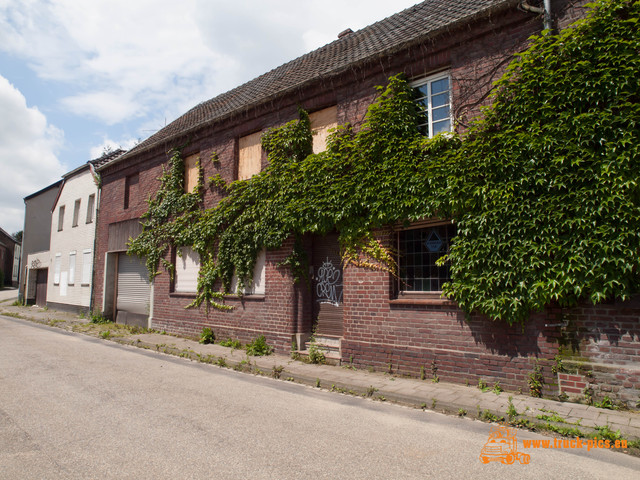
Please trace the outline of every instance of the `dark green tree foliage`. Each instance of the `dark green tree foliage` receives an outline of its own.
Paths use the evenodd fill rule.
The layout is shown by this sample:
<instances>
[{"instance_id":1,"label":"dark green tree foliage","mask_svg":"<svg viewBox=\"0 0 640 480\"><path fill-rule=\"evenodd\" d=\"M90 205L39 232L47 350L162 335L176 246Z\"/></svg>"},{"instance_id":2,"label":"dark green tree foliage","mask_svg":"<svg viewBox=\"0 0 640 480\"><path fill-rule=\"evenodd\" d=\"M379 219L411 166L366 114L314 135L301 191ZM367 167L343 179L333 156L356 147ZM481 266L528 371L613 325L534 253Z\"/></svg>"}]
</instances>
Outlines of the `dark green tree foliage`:
<instances>
[{"instance_id":1,"label":"dark green tree foliage","mask_svg":"<svg viewBox=\"0 0 640 480\"><path fill-rule=\"evenodd\" d=\"M484 112L484 117L465 140L456 160L461 166L449 186L451 209L458 223L458 235L450 255L453 280L445 290L468 312L477 311L508 322L525 321L530 311L540 310L554 300L567 307L584 298L596 303L609 298L625 299L638 290L640 247L640 194L638 183L640 168L640 2L615 0L596 3L588 19L558 35L544 35L534 40L532 46L517 58L498 85L493 105Z\"/></svg>"}]
</instances>

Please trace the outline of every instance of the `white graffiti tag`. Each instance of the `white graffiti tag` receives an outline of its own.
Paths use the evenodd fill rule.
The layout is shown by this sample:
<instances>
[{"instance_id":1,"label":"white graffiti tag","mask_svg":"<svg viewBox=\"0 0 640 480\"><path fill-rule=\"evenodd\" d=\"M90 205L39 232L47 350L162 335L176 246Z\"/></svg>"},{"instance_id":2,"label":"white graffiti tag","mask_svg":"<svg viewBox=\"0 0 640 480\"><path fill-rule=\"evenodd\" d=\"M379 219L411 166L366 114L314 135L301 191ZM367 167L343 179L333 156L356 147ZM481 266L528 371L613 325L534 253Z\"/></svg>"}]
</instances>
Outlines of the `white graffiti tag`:
<instances>
[{"instance_id":1,"label":"white graffiti tag","mask_svg":"<svg viewBox=\"0 0 640 480\"><path fill-rule=\"evenodd\" d=\"M331 261L327 258L319 269L316 279L317 283L316 288L317 301L321 303L328 303L337 307L342 300L342 294L341 271L335 267Z\"/></svg>"}]
</instances>

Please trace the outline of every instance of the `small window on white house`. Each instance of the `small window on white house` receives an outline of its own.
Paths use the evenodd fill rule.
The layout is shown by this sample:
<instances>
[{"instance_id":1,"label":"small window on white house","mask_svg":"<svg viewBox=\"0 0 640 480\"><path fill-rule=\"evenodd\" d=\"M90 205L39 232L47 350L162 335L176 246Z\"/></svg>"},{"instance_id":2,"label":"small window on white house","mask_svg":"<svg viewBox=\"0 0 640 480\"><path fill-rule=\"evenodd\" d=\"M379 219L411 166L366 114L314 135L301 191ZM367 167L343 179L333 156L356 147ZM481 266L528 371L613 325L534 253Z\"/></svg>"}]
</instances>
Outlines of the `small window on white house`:
<instances>
[{"instance_id":1,"label":"small window on white house","mask_svg":"<svg viewBox=\"0 0 640 480\"><path fill-rule=\"evenodd\" d=\"M262 153L261 140L262 132L258 132L239 139L239 151L238 174L238 180L245 180L250 178L254 175L260 173L261 169Z\"/></svg>"},{"instance_id":2,"label":"small window on white house","mask_svg":"<svg viewBox=\"0 0 640 480\"><path fill-rule=\"evenodd\" d=\"M313 141L312 150L314 154L319 153L326 150L326 146L327 138L329 134L329 130L333 129L337 127L337 107L333 106L310 114L309 116L311 129L313 136Z\"/></svg>"},{"instance_id":3,"label":"small window on white house","mask_svg":"<svg viewBox=\"0 0 640 480\"><path fill-rule=\"evenodd\" d=\"M181 247L176 254L175 263L175 278L174 291L177 292L193 293L197 292L198 277L200 264L200 259L199 254L190 247Z\"/></svg>"},{"instance_id":4,"label":"small window on white house","mask_svg":"<svg viewBox=\"0 0 640 480\"><path fill-rule=\"evenodd\" d=\"M86 223L92 223L93 221L94 212L95 208L95 194L91 194L88 198L87 212L86 219Z\"/></svg>"},{"instance_id":5,"label":"small window on white house","mask_svg":"<svg viewBox=\"0 0 640 480\"><path fill-rule=\"evenodd\" d=\"M451 80L449 75L440 73L414 82L410 85L414 88L416 102L424 112L425 116L423 123L419 125L422 132L430 138L440 133L451 131Z\"/></svg>"},{"instance_id":6,"label":"small window on white house","mask_svg":"<svg viewBox=\"0 0 640 480\"><path fill-rule=\"evenodd\" d=\"M58 231L62 231L63 230L64 218L65 210L65 206L60 206L59 208L58 227Z\"/></svg>"},{"instance_id":7,"label":"small window on white house","mask_svg":"<svg viewBox=\"0 0 640 480\"><path fill-rule=\"evenodd\" d=\"M266 280L265 276L266 252L263 248L258 254L254 267L251 285L245 286L244 294L249 295L253 294L257 295L261 295L265 294L265 286ZM232 278L231 287L231 291L238 294L238 280L236 275L234 274Z\"/></svg>"},{"instance_id":8,"label":"small window on white house","mask_svg":"<svg viewBox=\"0 0 640 480\"><path fill-rule=\"evenodd\" d=\"M72 251L74 252L70 252L69 257L68 283L70 285L74 285L75 281L75 277L76 257L76 251Z\"/></svg>"},{"instance_id":9,"label":"small window on white house","mask_svg":"<svg viewBox=\"0 0 640 480\"><path fill-rule=\"evenodd\" d=\"M57 253L55 256L54 263L54 285L58 285L60 283L61 261L61 253Z\"/></svg>"},{"instance_id":10,"label":"small window on white house","mask_svg":"<svg viewBox=\"0 0 640 480\"><path fill-rule=\"evenodd\" d=\"M91 281L92 273L92 262L93 258L91 249L83 250L83 260L82 273L82 285L90 285Z\"/></svg>"},{"instance_id":11,"label":"small window on white house","mask_svg":"<svg viewBox=\"0 0 640 480\"><path fill-rule=\"evenodd\" d=\"M81 199L77 199L75 202L74 206L74 210L72 227L77 227L78 225L79 215L81 203Z\"/></svg>"}]
</instances>

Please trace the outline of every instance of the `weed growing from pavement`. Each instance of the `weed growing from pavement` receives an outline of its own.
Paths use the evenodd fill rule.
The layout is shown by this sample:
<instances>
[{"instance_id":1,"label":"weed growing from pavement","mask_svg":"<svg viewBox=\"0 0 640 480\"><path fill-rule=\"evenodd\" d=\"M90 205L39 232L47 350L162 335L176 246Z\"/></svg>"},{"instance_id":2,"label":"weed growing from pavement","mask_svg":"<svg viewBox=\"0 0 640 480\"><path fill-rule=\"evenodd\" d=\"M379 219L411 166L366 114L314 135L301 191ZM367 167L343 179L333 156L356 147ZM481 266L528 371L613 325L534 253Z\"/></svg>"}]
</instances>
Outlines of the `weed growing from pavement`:
<instances>
[{"instance_id":1,"label":"weed growing from pavement","mask_svg":"<svg viewBox=\"0 0 640 480\"><path fill-rule=\"evenodd\" d=\"M246 345L245 347L246 349L247 355L256 356L265 356L270 355L273 351L273 347L269 346L266 341L265 337L262 335Z\"/></svg>"},{"instance_id":2,"label":"weed growing from pavement","mask_svg":"<svg viewBox=\"0 0 640 480\"><path fill-rule=\"evenodd\" d=\"M199 343L204 344L210 344L214 342L215 340L215 335L211 328L207 327L203 327L200 337Z\"/></svg>"},{"instance_id":3,"label":"weed growing from pavement","mask_svg":"<svg viewBox=\"0 0 640 480\"><path fill-rule=\"evenodd\" d=\"M478 381L478 389L480 389L483 393L488 391L489 389L488 385L481 377Z\"/></svg>"}]
</instances>

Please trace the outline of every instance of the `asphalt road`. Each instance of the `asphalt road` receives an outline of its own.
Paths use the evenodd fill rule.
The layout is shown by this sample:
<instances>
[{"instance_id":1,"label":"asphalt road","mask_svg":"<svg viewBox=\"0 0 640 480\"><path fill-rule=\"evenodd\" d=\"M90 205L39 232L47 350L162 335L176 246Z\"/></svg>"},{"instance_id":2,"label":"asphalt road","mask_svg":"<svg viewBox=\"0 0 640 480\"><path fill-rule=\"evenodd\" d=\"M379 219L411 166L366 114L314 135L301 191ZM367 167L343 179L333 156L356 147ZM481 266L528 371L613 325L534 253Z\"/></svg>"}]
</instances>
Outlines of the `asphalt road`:
<instances>
[{"instance_id":1,"label":"asphalt road","mask_svg":"<svg viewBox=\"0 0 640 480\"><path fill-rule=\"evenodd\" d=\"M640 459L604 450L526 450L532 457L529 465L480 464L479 455L491 429L488 424L343 395L225 369L66 332L12 318L0 317L0 479L180 478L251 479L325 478L342 479L508 478L513 479L573 478L640 479ZM533 433L518 431L518 440L547 438Z\"/></svg>"}]
</instances>

